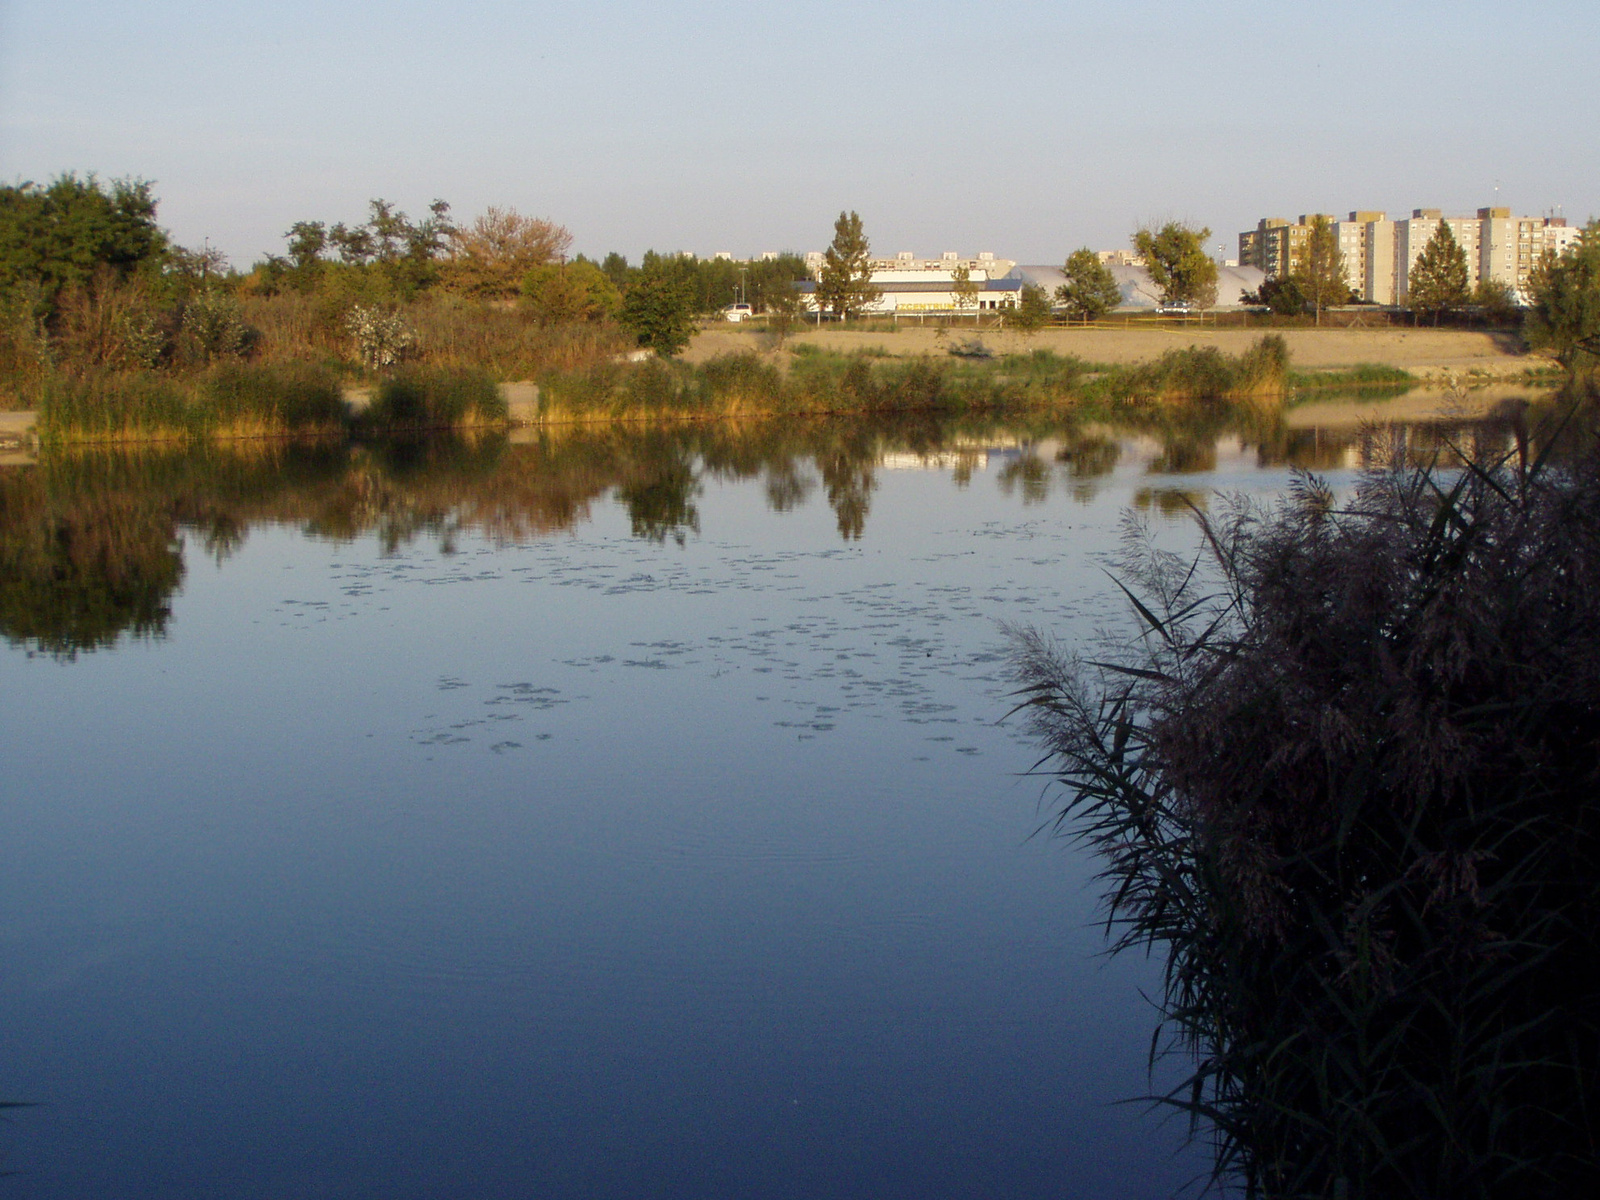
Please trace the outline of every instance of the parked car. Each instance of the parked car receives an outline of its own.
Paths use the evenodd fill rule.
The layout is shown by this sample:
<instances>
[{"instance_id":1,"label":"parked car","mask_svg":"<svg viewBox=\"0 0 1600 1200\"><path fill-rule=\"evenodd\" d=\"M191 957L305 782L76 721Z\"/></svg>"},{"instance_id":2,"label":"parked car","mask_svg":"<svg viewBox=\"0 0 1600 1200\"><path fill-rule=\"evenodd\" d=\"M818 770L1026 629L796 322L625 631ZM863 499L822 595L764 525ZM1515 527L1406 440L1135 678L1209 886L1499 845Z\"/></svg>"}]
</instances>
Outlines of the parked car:
<instances>
[{"instance_id":1,"label":"parked car","mask_svg":"<svg viewBox=\"0 0 1600 1200\"><path fill-rule=\"evenodd\" d=\"M740 322L754 315L752 306L746 303L736 303L726 307L723 311L726 320L733 322Z\"/></svg>"},{"instance_id":2,"label":"parked car","mask_svg":"<svg viewBox=\"0 0 1600 1200\"><path fill-rule=\"evenodd\" d=\"M1178 315L1187 316L1192 314L1195 310L1188 302L1165 302L1157 305L1156 312L1161 315Z\"/></svg>"}]
</instances>

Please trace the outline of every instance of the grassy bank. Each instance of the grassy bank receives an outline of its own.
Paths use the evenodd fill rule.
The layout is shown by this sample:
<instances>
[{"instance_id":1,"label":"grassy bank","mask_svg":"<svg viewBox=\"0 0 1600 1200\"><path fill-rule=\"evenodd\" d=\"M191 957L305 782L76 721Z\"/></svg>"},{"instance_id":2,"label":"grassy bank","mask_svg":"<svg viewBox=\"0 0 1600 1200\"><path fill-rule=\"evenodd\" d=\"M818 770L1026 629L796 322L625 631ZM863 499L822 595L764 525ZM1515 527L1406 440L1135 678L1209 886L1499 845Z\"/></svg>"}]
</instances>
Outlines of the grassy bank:
<instances>
[{"instance_id":1,"label":"grassy bank","mask_svg":"<svg viewBox=\"0 0 1600 1200\"><path fill-rule=\"evenodd\" d=\"M868 352L840 354L803 346L785 370L756 354L729 354L697 365L656 360L640 364L611 363L587 370L541 377L542 416L545 421L620 420L798 414L832 415L922 411L946 413L1012 413L1089 405L1110 408L1186 402L1277 402L1285 393L1289 355L1281 338L1268 336L1237 357L1210 348L1174 350L1147 364L1106 368L1044 350L974 361L930 356L899 358Z\"/></svg>"},{"instance_id":2,"label":"grassy bank","mask_svg":"<svg viewBox=\"0 0 1600 1200\"><path fill-rule=\"evenodd\" d=\"M78 376L50 375L41 380L37 396L39 438L46 443L167 441L316 436L458 428L506 422L507 408L492 379L479 370L411 367L382 381L372 404L362 413L354 413L343 399L340 377L328 368L308 363L282 364L227 364L187 378L156 371L105 372Z\"/></svg>"}]
</instances>

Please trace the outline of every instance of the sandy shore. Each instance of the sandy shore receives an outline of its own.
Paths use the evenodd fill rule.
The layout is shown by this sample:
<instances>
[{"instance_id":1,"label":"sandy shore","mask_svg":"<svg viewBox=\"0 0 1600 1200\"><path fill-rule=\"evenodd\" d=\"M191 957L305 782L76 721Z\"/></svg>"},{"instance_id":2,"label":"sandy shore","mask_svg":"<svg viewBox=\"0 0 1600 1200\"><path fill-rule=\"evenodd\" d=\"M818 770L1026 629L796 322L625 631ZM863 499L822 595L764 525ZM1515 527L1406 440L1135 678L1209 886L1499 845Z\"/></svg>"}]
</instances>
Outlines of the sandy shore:
<instances>
[{"instance_id":1,"label":"sandy shore","mask_svg":"<svg viewBox=\"0 0 1600 1200\"><path fill-rule=\"evenodd\" d=\"M1296 370L1333 369L1367 363L1395 366L1421 376L1475 375L1505 378L1550 365L1547 359L1525 354L1514 337L1493 332L1421 329L1304 329L1283 331ZM1152 360L1168 350L1190 346L1214 346L1230 355L1243 351L1265 331L1242 329L1142 329L1050 329L1028 338L1016 333L983 331L982 341L997 353L1044 349L1094 362L1120 364ZM908 326L895 333L863 333L828 330L807 332L790 338L788 344L810 343L841 351L876 349L898 356L946 353L948 342L971 334L956 329L944 341L931 329ZM721 354L768 350L772 339L756 330L712 329L698 333L683 358L700 363Z\"/></svg>"}]
</instances>

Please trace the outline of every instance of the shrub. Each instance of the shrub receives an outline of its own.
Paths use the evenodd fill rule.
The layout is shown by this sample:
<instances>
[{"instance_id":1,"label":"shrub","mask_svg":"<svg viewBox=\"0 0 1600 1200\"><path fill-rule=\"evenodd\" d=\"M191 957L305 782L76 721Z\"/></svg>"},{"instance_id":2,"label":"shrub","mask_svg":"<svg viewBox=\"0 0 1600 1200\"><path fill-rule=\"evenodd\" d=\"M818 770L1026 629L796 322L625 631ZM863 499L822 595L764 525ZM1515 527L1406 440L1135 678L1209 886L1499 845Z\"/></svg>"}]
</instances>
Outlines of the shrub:
<instances>
[{"instance_id":1,"label":"shrub","mask_svg":"<svg viewBox=\"0 0 1600 1200\"><path fill-rule=\"evenodd\" d=\"M508 407L493 379L481 371L446 368L412 368L400 372L383 382L363 418L363 423L374 430L418 430L503 421L509 417Z\"/></svg>"},{"instance_id":2,"label":"shrub","mask_svg":"<svg viewBox=\"0 0 1600 1200\"><path fill-rule=\"evenodd\" d=\"M1588 1192L1600 1146L1600 632L1600 458L1592 450L1567 469L1470 457L1455 474L1400 466L1368 475L1347 507L1308 477L1273 514L1238 503L1216 521L1199 518L1215 571L1147 550L1129 562L1142 636L1105 662L1067 656L1036 632L1016 633L1016 655L1033 727L1070 797L1058 820L1101 855L1116 949L1160 949L1166 958L1163 1016L1171 1049L1194 1056L1192 1075L1164 1099L1211 1126L1218 1175L1261 1197L1554 1197Z\"/></svg>"},{"instance_id":3,"label":"shrub","mask_svg":"<svg viewBox=\"0 0 1600 1200\"><path fill-rule=\"evenodd\" d=\"M375 371L395 366L412 353L416 345L416 332L399 312L362 304L350 306L344 317L345 328L355 343L357 358L366 369Z\"/></svg>"},{"instance_id":4,"label":"shrub","mask_svg":"<svg viewBox=\"0 0 1600 1200\"><path fill-rule=\"evenodd\" d=\"M201 384L202 402L212 425L221 427L254 425L266 432L330 431L342 428L346 421L346 409L338 381L327 370L307 365L258 365L230 364L214 370Z\"/></svg>"}]
</instances>

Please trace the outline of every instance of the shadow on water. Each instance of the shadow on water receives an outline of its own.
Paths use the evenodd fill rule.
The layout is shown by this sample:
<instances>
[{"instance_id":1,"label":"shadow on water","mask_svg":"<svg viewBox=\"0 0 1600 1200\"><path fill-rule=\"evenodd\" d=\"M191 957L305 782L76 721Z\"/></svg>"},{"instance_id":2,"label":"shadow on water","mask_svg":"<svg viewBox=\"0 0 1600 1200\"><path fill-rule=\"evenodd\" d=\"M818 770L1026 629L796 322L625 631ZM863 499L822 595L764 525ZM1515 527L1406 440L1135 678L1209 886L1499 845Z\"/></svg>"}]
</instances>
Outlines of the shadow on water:
<instances>
[{"instance_id":1,"label":"shadow on water","mask_svg":"<svg viewBox=\"0 0 1600 1200\"><path fill-rule=\"evenodd\" d=\"M373 535L386 554L428 537L447 553L468 533L504 543L541 537L588 522L597 503L621 504L636 537L682 545L702 528L698 500L707 482L760 480L769 506L780 513L803 507L821 492L845 541L863 537L883 469L908 466L944 470L961 487L991 465L1000 491L1036 505L1059 486L1074 500L1088 503L1121 465L1151 477L1215 472L1223 444L1253 454L1257 465L1322 471L1360 468L1379 461L1398 435L1416 460L1457 461L1457 449L1512 449L1519 441L1541 443L1561 402L1552 399L1509 408L1488 420L1451 419L1392 427L1288 428L1279 416L1228 407L1161 408L1115 422L1067 417L1003 420L923 414L839 420L777 420L563 427L494 435L311 444L284 442L49 454L35 463L0 471L0 634L14 645L63 658L113 645L121 637L161 638L169 622L172 598L183 583L186 539L220 562L238 549L255 525L287 523L314 537L344 540ZM1173 516L1206 502L1207 486L1150 481L1133 494L1135 508ZM1571 443L1592 437L1593 421L1579 421L1562 434Z\"/></svg>"}]
</instances>

